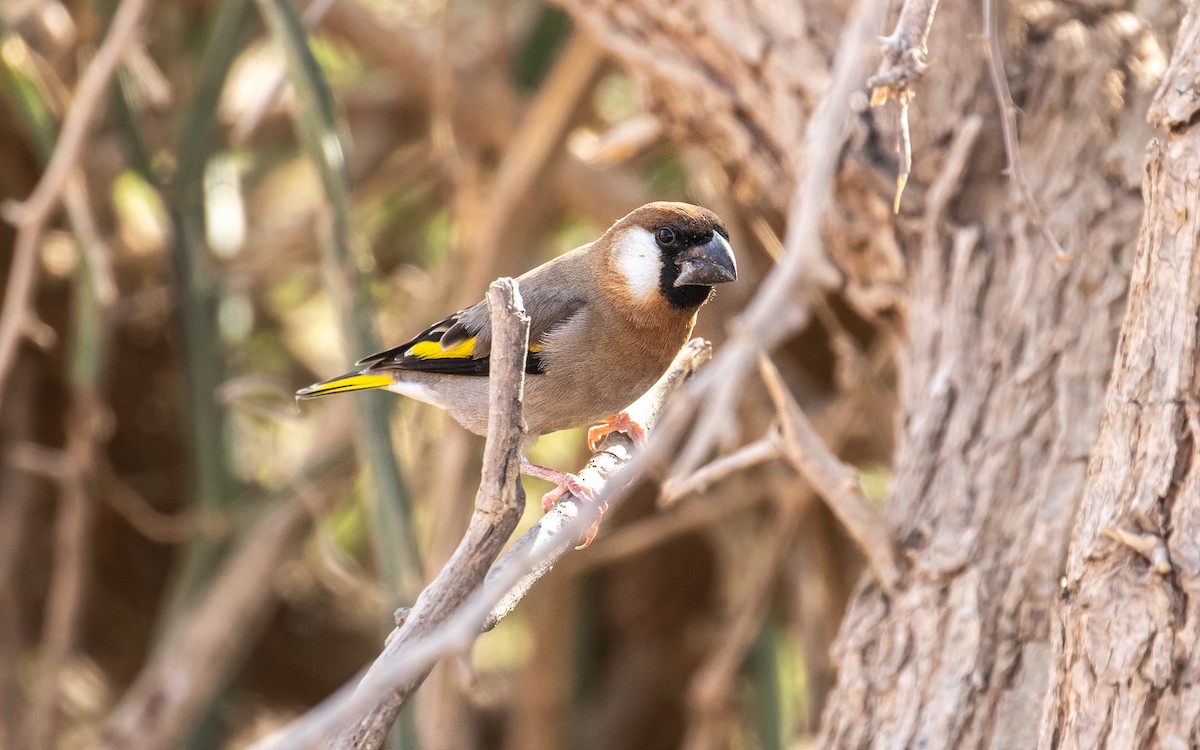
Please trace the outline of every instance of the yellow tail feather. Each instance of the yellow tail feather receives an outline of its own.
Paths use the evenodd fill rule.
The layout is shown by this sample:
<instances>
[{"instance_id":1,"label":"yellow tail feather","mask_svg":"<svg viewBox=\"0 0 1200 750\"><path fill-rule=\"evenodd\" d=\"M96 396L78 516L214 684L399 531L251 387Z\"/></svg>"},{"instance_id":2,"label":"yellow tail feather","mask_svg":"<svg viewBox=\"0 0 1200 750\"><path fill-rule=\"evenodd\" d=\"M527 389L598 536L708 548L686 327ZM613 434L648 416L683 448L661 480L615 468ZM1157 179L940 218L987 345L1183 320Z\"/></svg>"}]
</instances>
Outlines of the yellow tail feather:
<instances>
[{"instance_id":1,"label":"yellow tail feather","mask_svg":"<svg viewBox=\"0 0 1200 750\"><path fill-rule=\"evenodd\" d=\"M297 391L296 399L308 399L338 393L386 387L394 382L392 377L380 374L373 374L353 373L312 385Z\"/></svg>"}]
</instances>

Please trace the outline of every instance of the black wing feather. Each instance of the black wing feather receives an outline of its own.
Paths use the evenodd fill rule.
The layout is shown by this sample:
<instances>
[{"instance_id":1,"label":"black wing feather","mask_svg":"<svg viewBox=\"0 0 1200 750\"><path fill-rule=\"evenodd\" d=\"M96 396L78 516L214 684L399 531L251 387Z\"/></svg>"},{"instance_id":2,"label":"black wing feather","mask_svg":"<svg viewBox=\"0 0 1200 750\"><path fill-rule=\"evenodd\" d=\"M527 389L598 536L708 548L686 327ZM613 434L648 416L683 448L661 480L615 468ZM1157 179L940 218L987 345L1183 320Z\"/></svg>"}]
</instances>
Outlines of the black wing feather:
<instances>
[{"instance_id":1,"label":"black wing feather","mask_svg":"<svg viewBox=\"0 0 1200 750\"><path fill-rule=\"evenodd\" d=\"M394 369L466 376L488 376L490 372L490 356L424 358L407 354L415 345L425 342L435 342L444 348L449 349L474 336L478 339L478 332L470 330L463 318L466 311L459 311L429 327L412 339L398 346L369 356L357 362L355 366L366 366L368 370L378 370ZM542 374L544 370L542 359L537 352L528 352L525 370L527 374Z\"/></svg>"}]
</instances>

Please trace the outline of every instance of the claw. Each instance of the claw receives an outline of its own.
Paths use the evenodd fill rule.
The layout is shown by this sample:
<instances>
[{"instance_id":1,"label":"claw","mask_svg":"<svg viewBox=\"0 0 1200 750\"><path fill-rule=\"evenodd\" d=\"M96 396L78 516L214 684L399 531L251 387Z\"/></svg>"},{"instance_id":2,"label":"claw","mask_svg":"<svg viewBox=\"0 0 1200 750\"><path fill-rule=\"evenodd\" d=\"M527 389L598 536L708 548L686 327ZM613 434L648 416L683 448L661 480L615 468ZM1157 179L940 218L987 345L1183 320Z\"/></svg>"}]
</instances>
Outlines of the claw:
<instances>
[{"instance_id":1,"label":"claw","mask_svg":"<svg viewBox=\"0 0 1200 750\"><path fill-rule=\"evenodd\" d=\"M607 509L607 503L598 503L597 492L579 479L576 475L547 468L529 463L522 455L522 473L556 483L556 488L546 493L542 498L543 511L548 512L568 493L574 494L584 502L599 505L601 517ZM580 550L588 547L597 535L601 520L599 516L586 533L580 545L575 548Z\"/></svg>"},{"instance_id":2,"label":"claw","mask_svg":"<svg viewBox=\"0 0 1200 750\"><path fill-rule=\"evenodd\" d=\"M598 443L606 436L614 432L625 432L634 443L640 447L645 445L647 438L646 428L634 419L624 410L612 416L606 418L598 424L588 428L587 439L589 448L592 452L596 451Z\"/></svg>"}]
</instances>

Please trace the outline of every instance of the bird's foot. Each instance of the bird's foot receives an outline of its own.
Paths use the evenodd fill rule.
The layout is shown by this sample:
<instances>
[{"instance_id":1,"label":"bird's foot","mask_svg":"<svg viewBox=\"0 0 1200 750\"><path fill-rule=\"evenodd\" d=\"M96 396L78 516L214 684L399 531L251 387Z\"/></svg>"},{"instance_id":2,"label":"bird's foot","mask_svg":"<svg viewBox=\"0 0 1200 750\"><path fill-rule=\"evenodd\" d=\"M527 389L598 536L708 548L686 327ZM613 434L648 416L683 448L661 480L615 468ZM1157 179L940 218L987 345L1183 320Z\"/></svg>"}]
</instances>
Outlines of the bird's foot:
<instances>
[{"instance_id":1,"label":"bird's foot","mask_svg":"<svg viewBox=\"0 0 1200 750\"><path fill-rule=\"evenodd\" d=\"M536 465L522 459L522 473L555 483L556 488L546 493L542 498L543 511L547 513L569 492L584 502L599 506L600 515L584 536L582 543L575 549L583 549L590 546L598 532L602 516L607 509L607 503L599 502L598 491L587 484L576 475Z\"/></svg>"},{"instance_id":2,"label":"bird's foot","mask_svg":"<svg viewBox=\"0 0 1200 750\"><path fill-rule=\"evenodd\" d=\"M645 427L631 417L627 411L622 411L614 415L606 418L598 424L588 428L587 438L589 449L594 453L600 441L606 436L614 432L625 432L635 444L640 447L645 445L647 438L647 433Z\"/></svg>"}]
</instances>

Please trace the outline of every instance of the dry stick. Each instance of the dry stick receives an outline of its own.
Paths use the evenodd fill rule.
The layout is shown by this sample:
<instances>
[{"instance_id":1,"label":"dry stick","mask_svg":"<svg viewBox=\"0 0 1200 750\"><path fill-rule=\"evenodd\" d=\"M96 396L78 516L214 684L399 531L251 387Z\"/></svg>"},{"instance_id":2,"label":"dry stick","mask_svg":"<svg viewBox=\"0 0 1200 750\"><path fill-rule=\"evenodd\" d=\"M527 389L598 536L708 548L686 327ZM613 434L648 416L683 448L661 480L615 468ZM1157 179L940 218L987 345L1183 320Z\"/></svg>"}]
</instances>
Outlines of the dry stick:
<instances>
[{"instance_id":1,"label":"dry stick","mask_svg":"<svg viewBox=\"0 0 1200 750\"><path fill-rule=\"evenodd\" d=\"M679 504L636 523L617 530L593 551L586 555L574 558L572 573L576 574L615 563L654 547L675 536L712 525L730 515L764 502L769 497L753 492L723 493L715 498L702 500L698 498L683 504Z\"/></svg>"},{"instance_id":2,"label":"dry stick","mask_svg":"<svg viewBox=\"0 0 1200 750\"><path fill-rule=\"evenodd\" d=\"M90 547L89 543L95 512L88 490L95 464L96 432L100 417L100 405L92 394L77 401L72 410L67 446L61 451L56 451L48 477L59 484L60 498L55 525L54 566L50 584L42 641L43 656L33 697L25 722L25 742L27 747L36 748L51 747L61 701L61 674L78 645L78 630L84 604Z\"/></svg>"},{"instance_id":3,"label":"dry stick","mask_svg":"<svg viewBox=\"0 0 1200 750\"><path fill-rule=\"evenodd\" d=\"M475 511L459 546L433 582L421 594L405 622L392 637L360 683L358 693L383 700L355 725L339 736L332 746L338 748L380 748L405 702L427 675L427 670L383 694L380 688L391 683L379 677L403 650L437 628L477 589L520 519L524 504L524 493L519 480L520 452L523 436L522 402L530 320L524 309L516 281L504 277L492 283L487 294L492 335L490 358L488 435Z\"/></svg>"},{"instance_id":4,"label":"dry stick","mask_svg":"<svg viewBox=\"0 0 1200 750\"><path fill-rule=\"evenodd\" d=\"M892 595L901 579L890 535L881 517L864 493L857 473L837 458L823 442L788 390L774 364L764 356L760 361L760 373L778 413L783 437L783 448L786 458L813 487L861 549L871 570L886 593Z\"/></svg>"},{"instance_id":5,"label":"dry stick","mask_svg":"<svg viewBox=\"0 0 1200 750\"><path fill-rule=\"evenodd\" d=\"M692 716L683 746L684 750L707 750L726 746L725 737L719 736L723 718L728 714L731 685L762 624L777 578L784 569L805 503L783 498L776 501L778 511L771 536L761 550L744 586L740 600L728 608L732 621L722 628L722 637L717 648L708 658L692 680L688 693L689 712Z\"/></svg>"},{"instance_id":6,"label":"dry stick","mask_svg":"<svg viewBox=\"0 0 1200 750\"><path fill-rule=\"evenodd\" d=\"M449 654L465 652L483 630L501 620L535 580L550 569L545 563L569 550L598 517L600 508L568 494L494 566L483 586L438 627L411 641L405 651L387 660L377 659L369 685L365 678L356 690L353 684L344 687L321 704L275 734L252 745L250 750L302 750L317 747L334 731L378 704L380 694L411 682L429 670L437 660ZM588 481L605 484L599 491L599 501L616 505L628 494L629 482L649 463L650 450L639 451L629 460L632 444L623 433L612 433L603 440L592 460L618 471L615 476L604 476L600 470L589 472ZM643 399L655 401L654 407L639 411L650 419L661 413L665 401L687 376L695 372L711 355L710 345L702 340L693 340L684 347L667 372ZM652 434L649 445L663 438ZM405 622L406 627L414 615L411 610ZM634 405L632 414L643 408Z\"/></svg>"},{"instance_id":7,"label":"dry stick","mask_svg":"<svg viewBox=\"0 0 1200 750\"><path fill-rule=\"evenodd\" d=\"M781 261L763 283L750 306L731 324L731 336L710 368L688 389L677 410L666 418L662 430L681 435L693 413L700 413L690 439L675 464L674 474L688 474L702 463L714 447L723 442L735 420L735 410L744 384L759 354L768 352L805 325L808 318L806 297L837 285L842 277L824 252L821 236L822 218L833 189L850 116L852 93L864 86L875 49L876 29L886 10L887 0L858 0L847 20L839 42L829 85L807 127L802 165L797 170L801 177L792 199Z\"/></svg>"},{"instance_id":8,"label":"dry stick","mask_svg":"<svg viewBox=\"0 0 1200 750\"><path fill-rule=\"evenodd\" d=\"M911 170L911 137L909 127L909 105L915 94L913 87L926 70L927 41L937 6L937 0L906 0L892 34L882 39L883 59L876 74L867 81L872 90L871 106L879 106L894 98L899 105L898 149L901 159L893 208L895 214L899 212L900 200Z\"/></svg>"},{"instance_id":9,"label":"dry stick","mask_svg":"<svg viewBox=\"0 0 1200 750\"><path fill-rule=\"evenodd\" d=\"M1055 252L1056 261L1067 262L1073 259L1074 255L1066 251L1059 243L1050 230L1025 174L1020 156L1014 105L999 49L999 42L995 25L995 9L992 0L983 0L984 25L982 43L1001 117L1002 132L1008 161L1008 171L1031 218Z\"/></svg>"},{"instance_id":10,"label":"dry stick","mask_svg":"<svg viewBox=\"0 0 1200 750\"><path fill-rule=\"evenodd\" d=\"M531 557L537 564L520 578L519 583L511 588L490 614L484 626L488 631L512 611L533 585L552 569L554 565L572 546L571 529L586 528L597 513L573 495L569 495L519 540L488 574L488 581L504 576L507 569L521 564L520 557ZM692 339L679 353L666 373L644 394L625 410L635 423L643 425L648 431L654 428L666 408L668 397L696 372L711 356L711 345L703 339ZM604 488L602 501L607 499L615 477L630 476L644 464L644 460L635 461L635 444L625 433L611 433L599 446L597 451L578 475L586 485ZM619 486L618 491L624 492L629 486Z\"/></svg>"},{"instance_id":11,"label":"dry stick","mask_svg":"<svg viewBox=\"0 0 1200 750\"><path fill-rule=\"evenodd\" d=\"M882 88L887 90L887 95L894 96L909 89L920 79L927 67L927 41L939 0L905 0L892 33L881 40L884 57L875 75L869 79L868 85L877 91Z\"/></svg>"},{"instance_id":12,"label":"dry stick","mask_svg":"<svg viewBox=\"0 0 1200 750\"><path fill-rule=\"evenodd\" d=\"M782 455L781 436L778 426L772 426L762 438L739 449L735 452L717 459L687 476L681 477L674 477L663 484L660 505L670 506L682 498L693 493L705 491L713 484L728 476L756 465L776 459Z\"/></svg>"},{"instance_id":13,"label":"dry stick","mask_svg":"<svg viewBox=\"0 0 1200 750\"><path fill-rule=\"evenodd\" d=\"M36 188L24 203L4 205L4 218L18 228L13 260L3 307L0 311L0 400L7 391L5 384L15 362L19 345L32 318L31 308L37 268L37 247L46 224L59 199L78 160L87 132L98 112L113 73L125 54L132 48L139 20L147 0L123 0L114 15L107 35L82 77L60 133L55 149Z\"/></svg>"}]
</instances>

